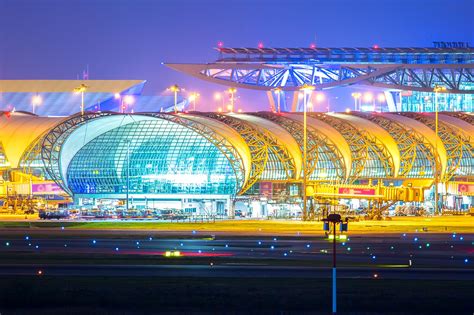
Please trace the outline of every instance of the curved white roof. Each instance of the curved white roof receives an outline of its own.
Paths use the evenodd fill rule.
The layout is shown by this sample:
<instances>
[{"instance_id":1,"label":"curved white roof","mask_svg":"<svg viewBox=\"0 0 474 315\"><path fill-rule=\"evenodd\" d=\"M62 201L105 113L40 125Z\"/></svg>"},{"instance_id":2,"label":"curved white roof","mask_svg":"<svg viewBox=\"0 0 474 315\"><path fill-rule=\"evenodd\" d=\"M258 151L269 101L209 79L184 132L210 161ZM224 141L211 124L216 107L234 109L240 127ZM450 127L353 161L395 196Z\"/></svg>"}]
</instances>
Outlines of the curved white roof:
<instances>
[{"instance_id":1,"label":"curved white roof","mask_svg":"<svg viewBox=\"0 0 474 315\"><path fill-rule=\"evenodd\" d=\"M297 142L287 130L275 123L266 119L254 115L240 114L230 113L226 115L235 117L241 119L250 123L258 129L265 130L273 134L276 139L278 143L286 148L293 159L295 163L295 178L299 179L301 175L303 161L301 151L299 146Z\"/></svg>"},{"instance_id":2,"label":"curved white roof","mask_svg":"<svg viewBox=\"0 0 474 315\"><path fill-rule=\"evenodd\" d=\"M346 180L351 172L352 160L350 146L341 134L334 128L328 124L324 122L313 117L307 116L307 124L309 128L317 132L322 134L332 141L331 142L335 144L339 150L344 160L344 164L346 168ZM295 113L283 113L283 115L299 122L303 123L303 115Z\"/></svg>"},{"instance_id":3,"label":"curved white roof","mask_svg":"<svg viewBox=\"0 0 474 315\"><path fill-rule=\"evenodd\" d=\"M4 115L0 115L0 142L2 143L6 157L13 169L19 167L20 159L27 148L37 139L47 131L59 124L65 118L58 118L40 117L23 113L13 112L9 118Z\"/></svg>"},{"instance_id":4,"label":"curved white roof","mask_svg":"<svg viewBox=\"0 0 474 315\"><path fill-rule=\"evenodd\" d=\"M374 136L385 146L392 157L394 165L393 174L391 174L397 178L400 167L400 152L397 143L386 130L381 127L373 122L369 120L356 116L344 114L334 113L330 113L329 115L345 120L353 124L359 129L365 130L370 134Z\"/></svg>"},{"instance_id":5,"label":"curved white roof","mask_svg":"<svg viewBox=\"0 0 474 315\"><path fill-rule=\"evenodd\" d=\"M408 127L411 128L419 133L424 135L429 142L433 148L437 148L437 153L439 157L441 166L441 179L445 176L447 165L447 152L443 143L441 139L431 128L416 120L408 117L395 114L383 113L383 117L390 119Z\"/></svg>"}]
</instances>

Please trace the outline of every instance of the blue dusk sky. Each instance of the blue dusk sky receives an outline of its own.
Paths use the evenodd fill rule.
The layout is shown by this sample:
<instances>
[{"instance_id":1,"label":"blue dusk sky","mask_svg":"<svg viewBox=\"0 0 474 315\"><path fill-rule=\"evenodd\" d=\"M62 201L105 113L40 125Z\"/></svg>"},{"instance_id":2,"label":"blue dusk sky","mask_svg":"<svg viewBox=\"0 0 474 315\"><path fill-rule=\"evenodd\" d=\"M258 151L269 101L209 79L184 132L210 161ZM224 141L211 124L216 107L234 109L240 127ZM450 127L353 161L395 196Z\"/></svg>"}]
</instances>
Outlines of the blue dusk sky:
<instances>
[{"instance_id":1,"label":"blue dusk sky","mask_svg":"<svg viewBox=\"0 0 474 315\"><path fill-rule=\"evenodd\" d=\"M312 42L321 47L369 47L377 43L380 47L432 47L432 41L465 41L474 46L474 0L248 0L201 0L0 0L0 79L75 79L89 65L90 79L144 79L148 81L144 95L162 95L168 86L177 83L188 91L198 90L202 96L198 107L204 111L217 108L212 96L215 91L223 91L225 87L190 77L167 68L161 62L191 63L210 62L216 59L218 53L213 49L220 40L228 47L256 47L260 41L267 47L308 47ZM264 92L239 90L238 106L246 110L263 110L269 108ZM327 92L333 96L338 96L337 109L342 110L350 100L350 88L341 88Z\"/></svg>"}]
</instances>

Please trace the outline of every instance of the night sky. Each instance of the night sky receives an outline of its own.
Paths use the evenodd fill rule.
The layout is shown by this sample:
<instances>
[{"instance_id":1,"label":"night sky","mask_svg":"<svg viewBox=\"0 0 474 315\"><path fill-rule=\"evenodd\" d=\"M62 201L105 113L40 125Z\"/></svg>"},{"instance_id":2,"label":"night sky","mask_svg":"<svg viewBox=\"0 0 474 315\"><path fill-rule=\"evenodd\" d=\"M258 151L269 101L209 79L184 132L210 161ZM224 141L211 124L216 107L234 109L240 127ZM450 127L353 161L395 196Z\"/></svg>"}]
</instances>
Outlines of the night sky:
<instances>
[{"instance_id":1,"label":"night sky","mask_svg":"<svg viewBox=\"0 0 474 315\"><path fill-rule=\"evenodd\" d=\"M168 86L177 83L189 91L198 90L202 96L198 106L204 110L216 109L216 102L212 99L213 92L225 90L224 86L208 83L176 72L163 66L160 62L211 62L218 56L213 49L220 40L228 47L256 47L260 41L267 47L307 47L314 42L320 47L367 47L376 44L382 47L432 47L432 41L465 41L474 46L474 0L330 0L326 1L306 0L277 1L263 0L224 1L210 0L176 0L172 1L140 0L0 0L0 79L74 79L89 65L90 79L147 79L148 83L144 94L151 95L163 94ZM268 105L263 92L245 92L240 90L239 106L246 110L266 109ZM330 94L340 95L338 109L342 110L350 99L348 89L335 89Z\"/></svg>"}]
</instances>

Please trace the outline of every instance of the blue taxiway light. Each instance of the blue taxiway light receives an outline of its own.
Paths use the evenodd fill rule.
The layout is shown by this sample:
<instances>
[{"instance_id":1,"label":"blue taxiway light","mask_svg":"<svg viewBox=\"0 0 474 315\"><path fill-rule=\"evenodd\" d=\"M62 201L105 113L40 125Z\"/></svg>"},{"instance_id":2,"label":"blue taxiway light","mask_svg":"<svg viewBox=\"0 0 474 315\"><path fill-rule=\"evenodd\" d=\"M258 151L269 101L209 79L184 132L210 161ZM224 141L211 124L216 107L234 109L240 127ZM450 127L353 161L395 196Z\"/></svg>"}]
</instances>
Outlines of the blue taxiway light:
<instances>
[{"instance_id":1,"label":"blue taxiway light","mask_svg":"<svg viewBox=\"0 0 474 315\"><path fill-rule=\"evenodd\" d=\"M25 236L25 240L29 240L29 236Z\"/></svg>"},{"instance_id":2,"label":"blue taxiway light","mask_svg":"<svg viewBox=\"0 0 474 315\"><path fill-rule=\"evenodd\" d=\"M271 249L273 250L274 248L273 244L270 248Z\"/></svg>"},{"instance_id":3,"label":"blue taxiway light","mask_svg":"<svg viewBox=\"0 0 474 315\"><path fill-rule=\"evenodd\" d=\"M260 241L258 241L258 245L261 245L263 243Z\"/></svg>"},{"instance_id":4,"label":"blue taxiway light","mask_svg":"<svg viewBox=\"0 0 474 315\"><path fill-rule=\"evenodd\" d=\"M96 240L92 240L92 243L95 244L96 244Z\"/></svg>"},{"instance_id":5,"label":"blue taxiway light","mask_svg":"<svg viewBox=\"0 0 474 315\"><path fill-rule=\"evenodd\" d=\"M307 244L306 247L309 248L310 248L310 244Z\"/></svg>"},{"instance_id":6,"label":"blue taxiway light","mask_svg":"<svg viewBox=\"0 0 474 315\"><path fill-rule=\"evenodd\" d=\"M228 244L225 244L225 247L228 248Z\"/></svg>"},{"instance_id":7,"label":"blue taxiway light","mask_svg":"<svg viewBox=\"0 0 474 315\"><path fill-rule=\"evenodd\" d=\"M417 236L416 238L415 236L414 241L417 242L418 240Z\"/></svg>"},{"instance_id":8,"label":"blue taxiway light","mask_svg":"<svg viewBox=\"0 0 474 315\"><path fill-rule=\"evenodd\" d=\"M117 247L116 246L115 251L119 251L119 248Z\"/></svg>"}]
</instances>

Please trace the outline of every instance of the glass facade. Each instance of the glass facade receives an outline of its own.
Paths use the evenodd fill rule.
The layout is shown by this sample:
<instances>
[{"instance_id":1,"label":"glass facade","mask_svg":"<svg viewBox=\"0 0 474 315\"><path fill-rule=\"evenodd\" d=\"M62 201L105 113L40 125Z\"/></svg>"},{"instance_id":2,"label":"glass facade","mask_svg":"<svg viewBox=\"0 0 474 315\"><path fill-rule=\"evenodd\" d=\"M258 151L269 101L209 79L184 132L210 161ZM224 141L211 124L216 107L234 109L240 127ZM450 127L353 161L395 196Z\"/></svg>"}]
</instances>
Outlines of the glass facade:
<instances>
[{"instance_id":1,"label":"glass facade","mask_svg":"<svg viewBox=\"0 0 474 315\"><path fill-rule=\"evenodd\" d=\"M165 120L158 119L135 122L113 129L99 136L82 147L69 164L67 172L67 185L74 194L108 194L127 193L127 179L129 194L218 194L235 195L237 191L237 181L235 173L229 161L217 147L200 135L188 128Z\"/></svg>"}]
</instances>

